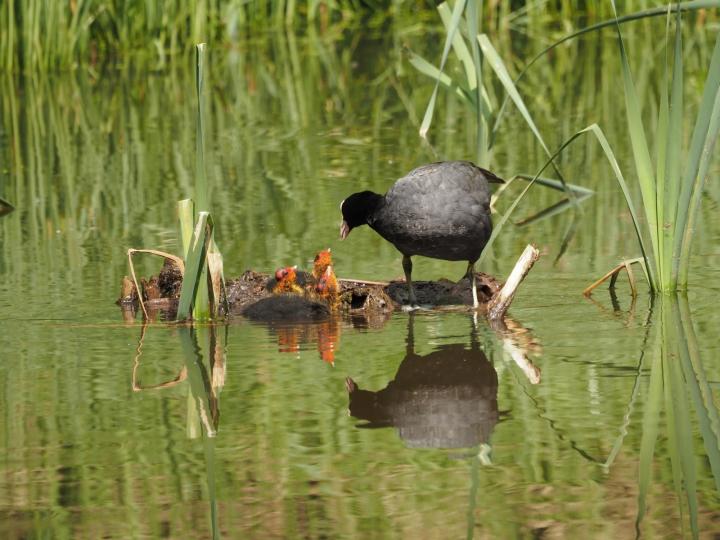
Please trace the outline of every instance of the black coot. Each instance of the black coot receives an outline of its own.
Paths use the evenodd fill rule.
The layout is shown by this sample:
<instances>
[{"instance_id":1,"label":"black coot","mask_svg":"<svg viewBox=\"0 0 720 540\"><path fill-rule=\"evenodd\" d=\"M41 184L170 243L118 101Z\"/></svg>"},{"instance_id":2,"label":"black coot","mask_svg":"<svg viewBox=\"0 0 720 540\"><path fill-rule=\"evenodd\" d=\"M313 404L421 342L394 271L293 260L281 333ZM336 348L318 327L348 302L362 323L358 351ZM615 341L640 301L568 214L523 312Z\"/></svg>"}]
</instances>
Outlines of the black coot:
<instances>
[{"instance_id":1,"label":"black coot","mask_svg":"<svg viewBox=\"0 0 720 540\"><path fill-rule=\"evenodd\" d=\"M343 220L340 231L341 238L345 238L354 227L367 224L397 248L403 255L403 264L411 305L417 304L411 280L412 263L411 256L418 255L452 261L467 260L468 264L467 274L471 278L474 306L478 307L474 267L492 232L489 204L490 194L489 182L504 183L497 175L466 161L452 161L429 164L416 168L395 183L384 196L370 191L355 193L340 203Z\"/></svg>"},{"instance_id":2,"label":"black coot","mask_svg":"<svg viewBox=\"0 0 720 540\"><path fill-rule=\"evenodd\" d=\"M243 315L251 319L262 321L298 321L321 320L327 319L330 315L330 311L327 305L307 298L291 294L282 294L266 297L246 307L242 312Z\"/></svg>"}]
</instances>

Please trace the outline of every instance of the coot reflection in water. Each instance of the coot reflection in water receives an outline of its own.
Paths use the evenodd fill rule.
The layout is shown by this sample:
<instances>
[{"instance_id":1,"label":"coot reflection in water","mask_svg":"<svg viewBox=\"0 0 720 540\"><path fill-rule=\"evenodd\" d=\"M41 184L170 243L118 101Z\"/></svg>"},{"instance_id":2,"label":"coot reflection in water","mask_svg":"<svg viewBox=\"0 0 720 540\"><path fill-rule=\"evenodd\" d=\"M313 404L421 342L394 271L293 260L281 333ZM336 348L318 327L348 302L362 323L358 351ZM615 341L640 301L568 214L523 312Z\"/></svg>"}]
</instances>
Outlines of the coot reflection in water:
<instances>
[{"instance_id":1,"label":"coot reflection in water","mask_svg":"<svg viewBox=\"0 0 720 540\"><path fill-rule=\"evenodd\" d=\"M267 324L270 334L276 336L278 347L278 352L287 353L299 353L303 344L315 344L321 359L329 364L334 365L335 359L335 352L339 343L341 332L341 320L337 317L331 317L326 322L306 323Z\"/></svg>"},{"instance_id":2,"label":"coot reflection in water","mask_svg":"<svg viewBox=\"0 0 720 540\"><path fill-rule=\"evenodd\" d=\"M413 318L411 314L408 324L407 352L393 380L382 390L374 391L360 389L351 377L345 380L349 396L349 411L352 416L367 422L357 426L363 428L396 427L406 446L416 448L469 448L488 442L499 417L497 401L498 381L497 373L478 344L474 331L470 348L463 344L446 345L426 355L419 355L414 352Z\"/></svg>"},{"instance_id":3,"label":"coot reflection in water","mask_svg":"<svg viewBox=\"0 0 720 540\"><path fill-rule=\"evenodd\" d=\"M388 321L391 315L389 312L363 312L358 311L351 313L331 313L326 320L316 321L297 321L280 319L273 321L252 321L253 325L266 327L269 333L277 342L278 352L299 354L301 350L311 348L307 345L316 347L320 357L325 362L334 366L336 353L338 349L343 328L363 330L382 328Z\"/></svg>"}]
</instances>

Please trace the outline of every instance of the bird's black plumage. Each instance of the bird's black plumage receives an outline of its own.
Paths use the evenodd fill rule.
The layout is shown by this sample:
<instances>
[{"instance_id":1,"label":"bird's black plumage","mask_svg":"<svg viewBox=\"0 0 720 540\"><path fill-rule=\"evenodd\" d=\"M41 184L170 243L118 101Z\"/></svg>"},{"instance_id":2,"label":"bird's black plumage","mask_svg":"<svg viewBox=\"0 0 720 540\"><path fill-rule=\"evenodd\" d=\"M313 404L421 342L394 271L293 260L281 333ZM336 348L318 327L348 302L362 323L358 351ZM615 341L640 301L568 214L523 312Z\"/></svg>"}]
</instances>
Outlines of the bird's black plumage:
<instances>
[{"instance_id":1,"label":"bird's black plumage","mask_svg":"<svg viewBox=\"0 0 720 540\"><path fill-rule=\"evenodd\" d=\"M325 304L302 297L289 294L283 294L266 297L248 306L243 310L242 314L251 319L263 321L291 321L320 320L328 318L330 314L329 308Z\"/></svg>"},{"instance_id":2,"label":"bird's black plumage","mask_svg":"<svg viewBox=\"0 0 720 540\"><path fill-rule=\"evenodd\" d=\"M493 231L490 216L490 193L489 182L503 183L501 179L494 174L467 161L451 161L428 164L417 168L395 182L384 196L368 191L353 194L342 203L343 224L341 228L341 236L345 238L354 227L367 224L397 248L404 256L403 265L409 285L411 301L415 302L410 277L412 265L409 257L416 255L452 261L468 260L470 273Z\"/></svg>"}]
</instances>

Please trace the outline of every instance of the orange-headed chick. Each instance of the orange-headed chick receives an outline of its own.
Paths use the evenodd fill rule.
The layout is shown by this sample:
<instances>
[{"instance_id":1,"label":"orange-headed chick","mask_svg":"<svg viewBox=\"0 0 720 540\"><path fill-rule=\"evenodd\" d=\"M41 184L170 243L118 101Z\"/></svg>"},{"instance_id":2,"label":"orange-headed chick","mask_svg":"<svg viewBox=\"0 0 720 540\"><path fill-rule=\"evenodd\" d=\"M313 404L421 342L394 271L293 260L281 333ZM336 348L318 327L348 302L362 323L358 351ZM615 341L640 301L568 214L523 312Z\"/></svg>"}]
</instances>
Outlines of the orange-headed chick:
<instances>
[{"instance_id":1,"label":"orange-headed chick","mask_svg":"<svg viewBox=\"0 0 720 540\"><path fill-rule=\"evenodd\" d=\"M338 300L339 286L331 265L327 267L319 279L316 285L316 293L325 300L334 308Z\"/></svg>"},{"instance_id":2,"label":"orange-headed chick","mask_svg":"<svg viewBox=\"0 0 720 540\"><path fill-rule=\"evenodd\" d=\"M315 256L313 266L313 270L312 274L317 283L325 273L327 268L332 265L331 252L330 248L321 251Z\"/></svg>"},{"instance_id":3,"label":"orange-headed chick","mask_svg":"<svg viewBox=\"0 0 720 540\"><path fill-rule=\"evenodd\" d=\"M275 273L276 284L273 289L273 293L279 294L282 293L293 293L302 294L303 290L297 283L296 267L285 267L277 270Z\"/></svg>"}]
</instances>

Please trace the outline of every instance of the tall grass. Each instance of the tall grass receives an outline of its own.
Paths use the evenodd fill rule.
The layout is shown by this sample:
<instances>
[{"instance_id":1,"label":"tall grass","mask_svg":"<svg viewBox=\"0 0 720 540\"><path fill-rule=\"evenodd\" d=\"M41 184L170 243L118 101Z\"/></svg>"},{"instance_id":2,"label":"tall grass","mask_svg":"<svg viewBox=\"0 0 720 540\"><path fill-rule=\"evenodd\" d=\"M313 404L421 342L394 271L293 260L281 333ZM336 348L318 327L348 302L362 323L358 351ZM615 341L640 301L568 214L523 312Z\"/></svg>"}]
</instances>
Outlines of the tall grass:
<instances>
[{"instance_id":1,"label":"tall grass","mask_svg":"<svg viewBox=\"0 0 720 540\"><path fill-rule=\"evenodd\" d=\"M217 45L236 43L244 34L265 32L269 30L315 26L323 30L336 25L341 27L350 21L371 18L379 25L387 13L395 13L401 8L409 14L412 9L411 3L394 0L381 8L355 0L162 0L151 2L128 0L121 2L105 0L77 0L72 2L35 0L8 0L0 4L0 71L43 71L72 69L79 66L111 63L127 66L131 59L142 57L150 60L150 67L163 67L177 55L192 52L192 44L204 41Z\"/></svg>"},{"instance_id":2,"label":"tall grass","mask_svg":"<svg viewBox=\"0 0 720 540\"><path fill-rule=\"evenodd\" d=\"M608 141L600 127L594 124L578 132L560 146L559 153L584 132L594 134L602 147L623 193L630 212L640 247L645 274L652 290L666 292L687 289L690 264L690 253L703 190L712 158L712 153L720 128L720 34L717 35L699 108L696 114L689 148L683 149L685 130L683 108L684 79L682 33L682 10L720 6L720 2L688 2L669 7L667 11L665 70L663 80L659 83L660 95L656 129L649 131L644 126L641 103L632 74L614 2L611 0L621 63L628 135L630 139L633 159L641 195L639 203L634 200ZM655 10L623 17L624 22L657 15ZM655 135L653 160L647 134ZM673 12L675 25L671 48L670 41ZM544 50L542 55L568 38L564 38ZM645 220L641 221L637 207L642 208ZM600 29L608 24L602 23L587 30ZM569 37L576 37L586 32L579 31Z\"/></svg>"},{"instance_id":3,"label":"tall grass","mask_svg":"<svg viewBox=\"0 0 720 540\"><path fill-rule=\"evenodd\" d=\"M556 159L578 136L588 133L596 137L609 161L628 204L642 254L642 262L652 290L671 291L687 288L691 247L703 189L712 158L712 153L720 128L720 34L717 39L710 63L702 99L696 118L689 147L683 153L683 93L684 89L682 31L682 12L720 6L720 2L710 0L679 3L667 10L666 61L665 75L660 84L660 96L654 146L655 159L651 159L651 151L643 121L641 103L632 75L619 24L661 15L662 11L654 8L619 18L612 1L613 19L595 24L560 39L536 55L514 81L486 35L476 35L483 55L470 54L461 33L463 29L472 43L477 13L475 1L458 0L450 17L448 6L439 7L447 33L439 69L415 54L410 62L422 72L435 78L436 83L419 133L425 137L435 108L437 92L441 84L459 95L477 114L478 138L477 160L485 165L508 100L514 103L539 144L549 158L534 178L553 165L569 196L576 190L569 189L555 163ZM616 29L619 47L628 132L641 195L640 205L634 201L610 144L599 126L594 124L577 132L563 143L555 153L550 152L516 87L517 83L537 60L560 44L589 32L608 27L613 23ZM488 97L491 93L482 85L482 57L490 64L508 94L501 106L493 105ZM443 73L451 44L463 66L467 79L451 78ZM490 243L521 198L528 192L526 188L501 220ZM672 49L670 43L671 13L676 21ZM637 206L643 209L645 221L641 221ZM495 122L488 134L488 121ZM465 19L460 18L463 10L467 10Z\"/></svg>"},{"instance_id":4,"label":"tall grass","mask_svg":"<svg viewBox=\"0 0 720 540\"><path fill-rule=\"evenodd\" d=\"M646 219L644 231L650 239L649 243L639 236L643 251L652 255L647 264L652 288L661 291L671 291L687 288L691 247L703 189L720 125L720 33L717 37L706 79L701 103L695 118L689 148L683 149L684 132L688 126L684 126L683 105L684 80L681 11L676 8L674 40L670 47L670 31L671 15L668 13L668 29L666 39L666 75L660 87L660 104L654 142L655 158L653 163L648 139L653 135L645 129L641 113L642 109L629 63L620 27L616 24L619 49L622 64L622 75L629 135L632 145L632 153L641 192L641 201ZM628 204L633 205L630 196L626 194Z\"/></svg>"},{"instance_id":5,"label":"tall grass","mask_svg":"<svg viewBox=\"0 0 720 540\"><path fill-rule=\"evenodd\" d=\"M485 33L479 33L482 3L477 0L456 0L452 12L447 2L437 6L447 33L439 67L435 66L420 56L410 52L410 62L418 71L436 80L419 132L422 138L426 138L434 115L438 91L441 85L456 93L474 113L475 139L475 162L484 167L489 167L494 143L504 109L494 95L492 85L486 82L486 65L492 70L508 97L516 107L530 132L548 157L552 154L524 100L513 81L505 64ZM552 159L545 164L553 167L558 180L540 183L566 192L568 205L564 208L574 207L579 208L578 199L580 194L587 195L588 189L570 185L566 182L556 162ZM451 48L462 66L465 77L460 76L453 78L443 73ZM518 200L498 223L480 261L482 263L502 227L520 198L527 192L527 187ZM574 228L569 228L562 242L561 256L574 234ZM527 175L517 174L511 178L527 178ZM530 186L537 180L542 170L531 181Z\"/></svg>"},{"instance_id":6,"label":"tall grass","mask_svg":"<svg viewBox=\"0 0 720 540\"><path fill-rule=\"evenodd\" d=\"M380 28L386 31L390 19L405 22L409 27L424 23L433 17L431 2L416 2L408 0L390 0L383 2L355 0L164 0L145 2L138 0L83 0L50 2L42 0L6 0L0 6L0 72L35 72L73 69L81 66L93 69L105 65L136 66L139 60L149 68L161 68L192 52L192 44L205 41L216 47L234 45L248 35L258 36L269 31L301 30L340 31L347 26ZM547 32L574 26L577 20L594 20L609 16L606 3L589 3L583 0L568 0L561 2L529 2L521 7L511 0L498 0L485 3L482 18L488 29L508 35L512 31L533 36L540 32L546 40Z\"/></svg>"}]
</instances>

